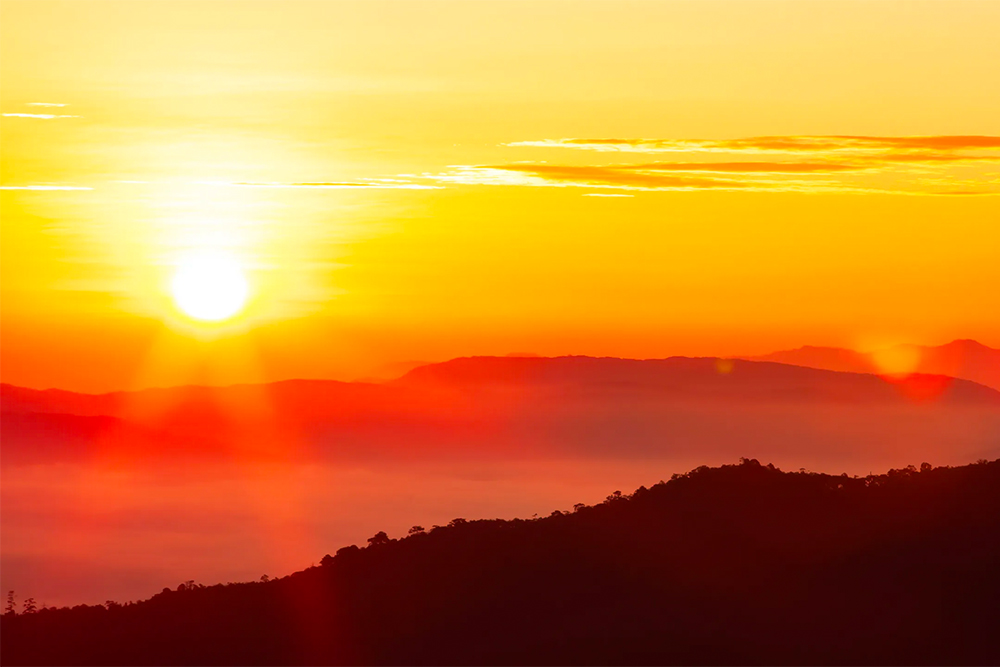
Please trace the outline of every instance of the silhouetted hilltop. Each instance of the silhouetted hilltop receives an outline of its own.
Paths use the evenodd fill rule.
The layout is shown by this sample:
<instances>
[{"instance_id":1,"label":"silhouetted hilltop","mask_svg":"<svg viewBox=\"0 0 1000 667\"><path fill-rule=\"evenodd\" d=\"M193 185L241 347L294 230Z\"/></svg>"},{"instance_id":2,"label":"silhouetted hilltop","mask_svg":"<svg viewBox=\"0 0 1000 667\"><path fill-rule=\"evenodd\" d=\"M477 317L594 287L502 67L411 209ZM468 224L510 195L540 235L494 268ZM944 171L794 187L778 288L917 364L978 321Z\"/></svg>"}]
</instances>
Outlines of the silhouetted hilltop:
<instances>
[{"instance_id":1,"label":"silhouetted hilltop","mask_svg":"<svg viewBox=\"0 0 1000 667\"><path fill-rule=\"evenodd\" d=\"M874 353L866 353L840 348L808 346L747 358L749 360L768 361L814 368L857 373L883 373L879 360L901 363L905 366L912 365L911 371L924 374L944 375L969 380L1000 391L1000 350L994 349L973 340L956 340L940 346L899 345Z\"/></svg>"},{"instance_id":2,"label":"silhouetted hilltop","mask_svg":"<svg viewBox=\"0 0 1000 667\"><path fill-rule=\"evenodd\" d=\"M978 402L997 403L1000 393L982 385L942 375L916 374L891 380L873 375L816 369L794 364L712 358L673 357L665 359L632 359L568 356L548 358L470 357L415 368L394 383L403 386L443 386L461 388L510 387L523 388L557 388L564 392L576 388L583 393L606 392L643 392L685 400L794 401L826 401L868 403L929 399L945 402Z\"/></svg>"},{"instance_id":3,"label":"silhouetted hilltop","mask_svg":"<svg viewBox=\"0 0 1000 667\"><path fill-rule=\"evenodd\" d=\"M48 610L2 618L4 664L995 664L1000 663L1000 567L1000 460L955 468L911 468L865 478L786 472L745 459L740 465L698 469L628 495L613 493L604 503L535 520L462 520L395 540L379 532L365 548L345 547L316 567L270 582L210 586L184 585L135 604Z\"/></svg>"},{"instance_id":4,"label":"silhouetted hilltop","mask_svg":"<svg viewBox=\"0 0 1000 667\"><path fill-rule=\"evenodd\" d=\"M878 369L868 354L853 350L842 348L807 345L789 350L783 350L748 358L757 361L769 361L797 365L805 367L856 373L876 373Z\"/></svg>"},{"instance_id":5,"label":"silhouetted hilltop","mask_svg":"<svg viewBox=\"0 0 1000 667\"><path fill-rule=\"evenodd\" d=\"M467 357L417 367L396 380L380 384L326 380L289 380L263 384L243 384L219 387L184 386L98 394L86 394L55 389L39 390L0 383L0 404L5 412L30 412L112 416L129 419L181 417L205 420L244 410L252 412L263 403L277 413L303 420L355 413L360 408L381 409L399 404L423 409L422 394L434 388L466 389L488 387L531 389L578 387L591 394L594 390L648 392L688 399L895 401L929 398L946 402L983 402L1000 404L1000 392L980 384L939 373L919 373L909 378L871 377L872 365L858 365L858 372L848 369L820 369L796 362L795 355L859 354L846 350L807 347L768 356L788 355L788 362L708 358L625 359L578 356L552 357ZM1000 353L973 342L968 342L989 352ZM995 370L984 363L983 372Z\"/></svg>"}]
</instances>

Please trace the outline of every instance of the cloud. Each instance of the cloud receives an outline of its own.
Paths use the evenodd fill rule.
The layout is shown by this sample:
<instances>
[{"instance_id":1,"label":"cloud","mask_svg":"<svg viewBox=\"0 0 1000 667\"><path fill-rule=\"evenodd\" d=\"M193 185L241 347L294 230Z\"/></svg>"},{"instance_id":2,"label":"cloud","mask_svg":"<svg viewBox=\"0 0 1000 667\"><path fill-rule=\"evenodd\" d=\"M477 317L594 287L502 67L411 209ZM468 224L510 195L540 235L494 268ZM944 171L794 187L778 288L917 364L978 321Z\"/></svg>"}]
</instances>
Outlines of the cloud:
<instances>
[{"instance_id":1,"label":"cloud","mask_svg":"<svg viewBox=\"0 0 1000 667\"><path fill-rule=\"evenodd\" d=\"M70 118L77 118L81 117L76 115L46 114L14 113L3 113L2 116L5 117L30 118L35 119L47 119Z\"/></svg>"},{"instance_id":2,"label":"cloud","mask_svg":"<svg viewBox=\"0 0 1000 667\"><path fill-rule=\"evenodd\" d=\"M458 165L451 167L451 171L440 174L429 174L425 176L441 182L465 185L525 186L538 187L578 187L633 191L691 191L696 190L781 191L814 192L818 191L845 190L850 188L835 181L763 178L759 176L749 177L743 174L720 176L700 175L679 175L636 170L631 165L603 166L582 166L514 163L516 164L486 166Z\"/></svg>"},{"instance_id":3,"label":"cloud","mask_svg":"<svg viewBox=\"0 0 1000 667\"><path fill-rule=\"evenodd\" d=\"M1000 162L1000 153L992 154L972 154L955 152L951 153L903 152L887 152L853 159L864 159L871 163L908 163L919 164L964 163L977 163Z\"/></svg>"},{"instance_id":4,"label":"cloud","mask_svg":"<svg viewBox=\"0 0 1000 667\"><path fill-rule=\"evenodd\" d=\"M287 183L275 182L238 182L225 184L237 187L284 189L389 189L424 190L441 189L442 186L420 184L394 179L373 179L369 181L353 182L291 182Z\"/></svg>"},{"instance_id":5,"label":"cloud","mask_svg":"<svg viewBox=\"0 0 1000 667\"><path fill-rule=\"evenodd\" d=\"M572 138L511 142L507 146L526 147L564 148L608 152L750 153L850 152L906 150L976 150L1000 148L1000 137L975 135L961 136L930 136L888 137L845 135L825 136L770 136L717 140L679 139L590 139Z\"/></svg>"},{"instance_id":6,"label":"cloud","mask_svg":"<svg viewBox=\"0 0 1000 667\"><path fill-rule=\"evenodd\" d=\"M972 196L995 195L1000 194L1000 192L988 191L959 191L945 191L933 193L938 195L957 196Z\"/></svg>"},{"instance_id":7,"label":"cloud","mask_svg":"<svg viewBox=\"0 0 1000 667\"><path fill-rule=\"evenodd\" d=\"M649 173L628 167L608 166L580 166L533 164L512 164L481 167L476 169L511 172L541 178L545 180L570 184L599 184L643 188L682 188L680 189L726 187L734 182L729 179L722 179Z\"/></svg>"},{"instance_id":8,"label":"cloud","mask_svg":"<svg viewBox=\"0 0 1000 667\"><path fill-rule=\"evenodd\" d=\"M818 135L814 136L765 136L725 139L571 138L510 142L509 147L559 148L602 153L681 154L689 159L625 164L554 165L543 162L511 162L499 165L461 167L439 179L451 182L561 187L592 186L623 189L658 190L706 190L889 193L906 194L1000 194L996 185L980 167L1000 162L1000 137L984 135L876 136L850 135Z\"/></svg>"},{"instance_id":9,"label":"cloud","mask_svg":"<svg viewBox=\"0 0 1000 667\"><path fill-rule=\"evenodd\" d=\"M870 168L862 164L817 162L813 163L793 162L728 162L724 163L664 162L615 166L620 170L660 172L672 172L739 173L829 173L845 171L858 171Z\"/></svg>"},{"instance_id":10,"label":"cloud","mask_svg":"<svg viewBox=\"0 0 1000 667\"><path fill-rule=\"evenodd\" d=\"M956 174L947 172L936 178L918 177L909 169L881 169L863 165L794 163L661 163L604 165L555 165L544 163L519 163L484 165L455 165L443 174L426 174L425 178L458 185L596 188L619 191L726 191L759 192L922 194L942 195L975 193L980 194L1000 194L995 182L985 178L957 178Z\"/></svg>"},{"instance_id":11,"label":"cloud","mask_svg":"<svg viewBox=\"0 0 1000 667\"><path fill-rule=\"evenodd\" d=\"M52 107L64 107L68 104L60 103L35 102L26 103L27 106Z\"/></svg>"},{"instance_id":12,"label":"cloud","mask_svg":"<svg viewBox=\"0 0 1000 667\"><path fill-rule=\"evenodd\" d=\"M17 190L40 191L87 191L95 189L91 187L77 186L51 185L25 185L23 186L0 186L0 190Z\"/></svg>"}]
</instances>

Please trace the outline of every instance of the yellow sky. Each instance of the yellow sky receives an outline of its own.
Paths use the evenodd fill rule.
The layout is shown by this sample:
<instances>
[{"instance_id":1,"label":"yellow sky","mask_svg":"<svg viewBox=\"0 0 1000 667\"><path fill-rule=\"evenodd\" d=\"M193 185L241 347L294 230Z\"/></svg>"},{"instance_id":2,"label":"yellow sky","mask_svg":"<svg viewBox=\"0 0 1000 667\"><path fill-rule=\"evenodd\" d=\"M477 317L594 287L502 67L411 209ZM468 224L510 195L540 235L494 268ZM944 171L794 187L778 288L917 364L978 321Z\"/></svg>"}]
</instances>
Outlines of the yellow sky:
<instances>
[{"instance_id":1,"label":"yellow sky","mask_svg":"<svg viewBox=\"0 0 1000 667\"><path fill-rule=\"evenodd\" d=\"M0 252L0 371L4 382L97 391L163 384L373 375L392 362L514 352L640 356L759 353L808 343L870 347L897 342L937 343L967 337L1000 347L1000 93L995 70L1000 58L999 2L286 2L2 1L0 13ZM251 291L243 313L218 325L193 322L177 309L170 280L191 251L222 250L239 260Z\"/></svg>"}]
</instances>

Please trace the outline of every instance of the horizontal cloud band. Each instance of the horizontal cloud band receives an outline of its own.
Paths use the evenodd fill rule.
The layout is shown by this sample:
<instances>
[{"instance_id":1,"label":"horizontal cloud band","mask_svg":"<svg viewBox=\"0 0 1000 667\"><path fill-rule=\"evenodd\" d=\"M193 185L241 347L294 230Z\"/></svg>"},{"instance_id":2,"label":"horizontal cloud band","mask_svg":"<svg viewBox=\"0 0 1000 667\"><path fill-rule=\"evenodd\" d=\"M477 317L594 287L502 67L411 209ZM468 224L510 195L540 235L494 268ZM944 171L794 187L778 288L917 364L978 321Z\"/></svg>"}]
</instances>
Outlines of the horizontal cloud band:
<instances>
[{"instance_id":1,"label":"horizontal cloud band","mask_svg":"<svg viewBox=\"0 0 1000 667\"><path fill-rule=\"evenodd\" d=\"M804 152L918 150L972 150L1000 148L1000 136L932 136L890 137L833 135L829 136L770 136L720 140L660 139L589 139L571 138L513 142L506 145L514 147L531 147L564 148L601 151L651 152Z\"/></svg>"}]
</instances>

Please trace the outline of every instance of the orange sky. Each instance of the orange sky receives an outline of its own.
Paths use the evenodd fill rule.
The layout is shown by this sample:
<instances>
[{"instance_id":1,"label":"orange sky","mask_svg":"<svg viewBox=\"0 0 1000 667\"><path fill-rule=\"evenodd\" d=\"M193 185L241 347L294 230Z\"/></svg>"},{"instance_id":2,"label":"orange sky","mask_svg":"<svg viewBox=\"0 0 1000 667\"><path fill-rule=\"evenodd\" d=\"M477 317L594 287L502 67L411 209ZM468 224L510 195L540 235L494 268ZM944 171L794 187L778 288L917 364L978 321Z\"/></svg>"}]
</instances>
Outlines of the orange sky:
<instances>
[{"instance_id":1,"label":"orange sky","mask_svg":"<svg viewBox=\"0 0 1000 667\"><path fill-rule=\"evenodd\" d=\"M931 344L967 337L1000 348L1000 88L994 84L1000 53L1000 2L550 2L60 2L3 0L0 10L0 216L0 374L6 383L94 391L196 382L225 383L299 377L353 378L385 374L395 362L517 352L655 357L677 354L753 354L810 343L870 348L903 341ZM178 309L169 285L187 256L207 249L237 258L250 289L245 309L223 323L197 323Z\"/></svg>"}]
</instances>

